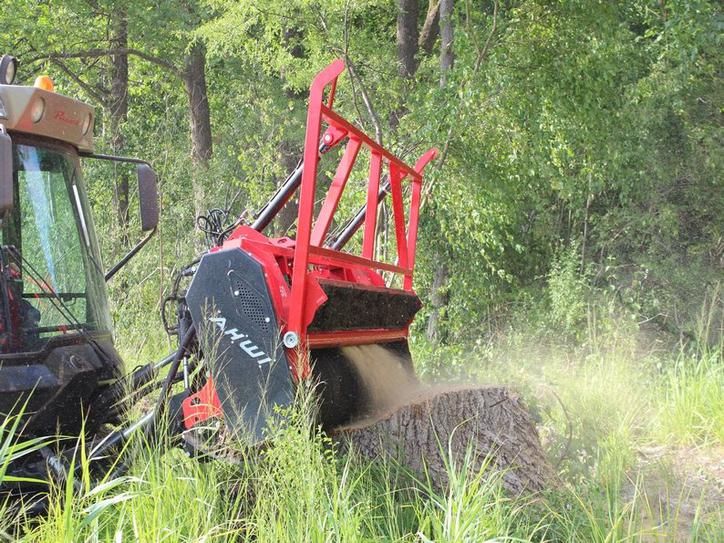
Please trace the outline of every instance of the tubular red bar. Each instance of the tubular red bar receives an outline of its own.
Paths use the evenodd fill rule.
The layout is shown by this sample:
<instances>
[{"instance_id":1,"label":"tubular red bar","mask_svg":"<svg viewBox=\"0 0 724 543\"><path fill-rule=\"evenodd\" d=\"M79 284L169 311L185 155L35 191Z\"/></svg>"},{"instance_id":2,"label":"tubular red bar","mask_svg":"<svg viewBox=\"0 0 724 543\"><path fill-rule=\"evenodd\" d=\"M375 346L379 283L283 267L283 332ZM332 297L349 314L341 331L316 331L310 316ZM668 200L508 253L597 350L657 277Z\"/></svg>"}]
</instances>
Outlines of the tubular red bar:
<instances>
[{"instance_id":1,"label":"tubular red bar","mask_svg":"<svg viewBox=\"0 0 724 543\"><path fill-rule=\"evenodd\" d=\"M329 227L350 174L360 148L361 142L355 138L350 138L341 161L326 197L313 231L312 235L311 244L318 246L323 245Z\"/></svg>"},{"instance_id":2,"label":"tubular red bar","mask_svg":"<svg viewBox=\"0 0 724 543\"><path fill-rule=\"evenodd\" d=\"M288 275L287 283L275 286L278 293L288 290L287 316L282 320L286 337L291 338L287 345L288 349L368 343L407 338L407 329L376 329L349 331L307 332L311 319L321 302L319 280L323 278L345 281L362 286L386 284L379 272L383 271L401 276L404 291L411 293L419 215L423 168L436 156L436 150L429 150L412 168L333 110L338 77L344 70L344 62L336 60L318 74L311 84L300 187L296 240L270 240L267 250L274 254ZM336 250L324 246L343 194L362 149L366 149L370 159L365 197L366 205L361 255ZM396 261L392 263L375 261L377 213L383 169L388 170L396 245ZM348 141L317 217L314 210L320 155L318 151L321 133L325 133L323 143ZM410 186L409 208L405 209L404 188L408 182ZM306 374L309 368L294 368L296 374Z\"/></svg>"},{"instance_id":3,"label":"tubular red bar","mask_svg":"<svg viewBox=\"0 0 724 543\"><path fill-rule=\"evenodd\" d=\"M381 343L398 340L406 339L409 331L405 328L396 330L384 329L358 330L348 332L344 331L336 332L310 333L307 339L307 345L310 349L343 346Z\"/></svg>"},{"instance_id":4,"label":"tubular red bar","mask_svg":"<svg viewBox=\"0 0 724 543\"><path fill-rule=\"evenodd\" d=\"M343 265L361 267L373 270L380 270L387 271L399 274L409 274L413 270L395 265L377 261L351 254L330 249L317 247L310 247L309 250L312 257L309 261L317 264L330 265Z\"/></svg>"},{"instance_id":5,"label":"tubular red bar","mask_svg":"<svg viewBox=\"0 0 724 543\"><path fill-rule=\"evenodd\" d=\"M407 230L408 240L407 244L408 248L408 264L412 272L404 278L404 285L405 290L412 290L412 273L414 270L416 254L416 246L418 229L422 182L413 180L409 220ZM437 148L432 148L420 157L415 165L414 169L421 174L429 162L433 160L437 156L438 152Z\"/></svg>"},{"instance_id":6,"label":"tubular red bar","mask_svg":"<svg viewBox=\"0 0 724 543\"><path fill-rule=\"evenodd\" d=\"M402 198L402 176L400 171L396 164L390 163L390 182L395 232L397 244L398 258L398 264L404 268L408 268L408 253L407 240L405 234L405 227L404 206Z\"/></svg>"}]
</instances>

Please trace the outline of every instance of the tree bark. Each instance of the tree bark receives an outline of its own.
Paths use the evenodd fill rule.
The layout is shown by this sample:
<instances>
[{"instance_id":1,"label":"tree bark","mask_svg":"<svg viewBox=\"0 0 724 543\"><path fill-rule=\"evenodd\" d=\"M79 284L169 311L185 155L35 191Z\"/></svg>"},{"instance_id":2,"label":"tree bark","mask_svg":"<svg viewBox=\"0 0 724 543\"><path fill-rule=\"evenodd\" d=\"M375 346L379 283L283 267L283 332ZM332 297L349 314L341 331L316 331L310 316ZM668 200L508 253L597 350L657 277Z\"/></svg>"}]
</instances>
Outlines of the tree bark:
<instances>
[{"instance_id":1,"label":"tree bark","mask_svg":"<svg viewBox=\"0 0 724 543\"><path fill-rule=\"evenodd\" d=\"M444 491L448 484L451 464L456 472L466 471L469 477L474 478L484 468L484 477L499 477L504 489L516 496L524 492L538 492L555 483L554 473L544 454L534 422L520 399L505 388L492 386L476 388L429 389L420 391L404 405L376 419L334 431L332 437L345 450L351 450L370 461L384 457L395 459L424 478L428 475L435 488ZM466 454L470 454L469 461L465 462Z\"/></svg>"},{"instance_id":2,"label":"tree bark","mask_svg":"<svg viewBox=\"0 0 724 543\"><path fill-rule=\"evenodd\" d=\"M189 102L191 134L192 140L192 159L196 165L206 166L213 152L210 112L205 74L205 46L197 40L186 59L183 78Z\"/></svg>"},{"instance_id":3,"label":"tree bark","mask_svg":"<svg viewBox=\"0 0 724 543\"><path fill-rule=\"evenodd\" d=\"M418 26L417 22L419 13L419 7L418 0L398 0L397 33L397 45L398 69L401 77L406 78L411 78L416 71L417 67L416 55L418 50Z\"/></svg>"},{"instance_id":4,"label":"tree bark","mask_svg":"<svg viewBox=\"0 0 724 543\"><path fill-rule=\"evenodd\" d=\"M424 51L428 56L432 53L436 38L439 32L439 14L440 0L429 0L428 9L424 23L418 39L418 47Z\"/></svg>"},{"instance_id":5,"label":"tree bark","mask_svg":"<svg viewBox=\"0 0 724 543\"><path fill-rule=\"evenodd\" d=\"M447 285L449 270L444 251L438 250L436 254L438 264L431 288L431 300L432 310L427 325L426 335L429 340L436 343L442 340L440 321L441 314L448 303ZM453 51L453 23L452 18L453 0L441 0L439 10L441 43L440 48L440 86L445 87L448 73L452 68L454 60Z\"/></svg>"},{"instance_id":6,"label":"tree bark","mask_svg":"<svg viewBox=\"0 0 724 543\"><path fill-rule=\"evenodd\" d=\"M125 52L111 55L111 86L109 104L111 135L111 146L114 154L122 155L125 145L123 129L128 117L128 56ZM123 242L128 244L129 198L129 174L125 168L120 168L114 182L114 203ZM128 47L128 28L127 11L125 7L120 7L117 12L112 22L112 30L111 43L113 48L124 49Z\"/></svg>"},{"instance_id":7,"label":"tree bark","mask_svg":"<svg viewBox=\"0 0 724 543\"><path fill-rule=\"evenodd\" d=\"M183 79L189 103L189 113L191 136L191 155L194 171L192 178L192 189L194 194L195 210L197 216L205 211L205 198L203 182L203 172L207 167L213 151L210 112L205 74L205 48L202 42L196 40L185 60Z\"/></svg>"},{"instance_id":8,"label":"tree bark","mask_svg":"<svg viewBox=\"0 0 724 543\"><path fill-rule=\"evenodd\" d=\"M440 81L441 87L445 87L448 73L452 69L454 61L453 45L454 35L454 29L452 16L453 14L453 0L441 0L439 10L441 43L440 54L440 59L441 77Z\"/></svg>"}]
</instances>

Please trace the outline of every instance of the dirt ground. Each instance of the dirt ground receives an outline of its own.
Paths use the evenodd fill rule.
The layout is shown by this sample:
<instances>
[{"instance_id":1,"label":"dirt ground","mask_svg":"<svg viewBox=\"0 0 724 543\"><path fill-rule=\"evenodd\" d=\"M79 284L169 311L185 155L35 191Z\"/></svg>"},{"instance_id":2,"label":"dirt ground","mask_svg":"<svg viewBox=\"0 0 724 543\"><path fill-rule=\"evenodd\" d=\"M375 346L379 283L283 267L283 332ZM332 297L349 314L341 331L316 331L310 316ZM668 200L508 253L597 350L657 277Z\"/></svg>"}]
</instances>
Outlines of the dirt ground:
<instances>
[{"instance_id":1,"label":"dirt ground","mask_svg":"<svg viewBox=\"0 0 724 543\"><path fill-rule=\"evenodd\" d=\"M628 482L623 491L624 501L632 501L636 493L646 506L639 510L644 525L651 528L651 534L646 541L673 541L680 542L693 541L699 521L704 517L718 516L721 523L724 509L724 447L709 448L653 446L639 448L637 465L628 473ZM724 533L720 533L718 541L724 541Z\"/></svg>"}]
</instances>

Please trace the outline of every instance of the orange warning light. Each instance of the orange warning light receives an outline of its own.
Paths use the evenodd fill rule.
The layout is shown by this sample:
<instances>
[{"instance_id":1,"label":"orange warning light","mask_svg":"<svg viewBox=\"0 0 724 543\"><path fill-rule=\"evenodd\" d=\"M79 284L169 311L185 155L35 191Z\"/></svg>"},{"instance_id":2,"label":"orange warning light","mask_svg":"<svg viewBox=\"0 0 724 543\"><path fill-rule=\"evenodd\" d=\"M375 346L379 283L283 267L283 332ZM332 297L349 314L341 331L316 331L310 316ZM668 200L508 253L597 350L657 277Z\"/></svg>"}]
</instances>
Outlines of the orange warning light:
<instances>
[{"instance_id":1,"label":"orange warning light","mask_svg":"<svg viewBox=\"0 0 724 543\"><path fill-rule=\"evenodd\" d=\"M53 80L49 76L45 75L41 75L36 78L34 83L34 87L45 90L53 93L55 89Z\"/></svg>"}]
</instances>

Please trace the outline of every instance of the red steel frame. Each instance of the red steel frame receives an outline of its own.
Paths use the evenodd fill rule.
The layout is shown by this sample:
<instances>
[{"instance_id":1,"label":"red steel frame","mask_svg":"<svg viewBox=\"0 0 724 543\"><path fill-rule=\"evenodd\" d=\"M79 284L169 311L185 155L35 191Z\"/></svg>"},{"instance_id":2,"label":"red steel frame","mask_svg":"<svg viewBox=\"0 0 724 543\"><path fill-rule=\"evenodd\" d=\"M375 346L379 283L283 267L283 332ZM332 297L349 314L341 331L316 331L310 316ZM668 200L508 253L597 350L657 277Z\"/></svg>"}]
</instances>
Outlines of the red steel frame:
<instances>
[{"instance_id":1,"label":"red steel frame","mask_svg":"<svg viewBox=\"0 0 724 543\"><path fill-rule=\"evenodd\" d=\"M390 292L378 272L385 271L401 275L403 279L403 291L412 292L423 170L437 154L437 149L431 149L421 156L412 168L378 144L332 109L337 80L345 67L342 60L336 60L316 76L311 86L306 129L303 170L300 191L296 241L287 238L271 239L246 225L238 226L222 246L212 250L241 249L252 255L263 267L274 307L283 332L297 334L297 347L287 349L287 358L295 380L308 377L310 370L308 357L298 357L298 349L333 347L343 345L386 342L407 338L408 327L397 329L378 328L348 331L332 331L308 333L307 329L317 310L327 299L318 281L343 280L368 289L384 289ZM326 237L352 169L363 147L371 152L361 256L324 247ZM381 176L384 168L388 170L398 259L394 265L374 260L377 212ZM323 122L328 126L322 140L328 150L347 138L346 148L315 222L314 208L319 159L319 145ZM213 381L210 377L203 387L183 402L184 423L188 428L211 417L221 417L222 409ZM412 184L406 224L403 197L403 181ZM330 87L327 103L323 103L326 87Z\"/></svg>"},{"instance_id":2,"label":"red steel frame","mask_svg":"<svg viewBox=\"0 0 724 543\"><path fill-rule=\"evenodd\" d=\"M345 69L344 61L337 59L317 75L311 85L307 119L304 154L304 164L300 192L296 242L294 249L289 310L286 331L296 334L301 345L307 346L307 300L310 278L310 264L320 264L321 257L327 265L343 267L361 266L371 270L385 270L403 275L403 290L411 292L414 266L423 169L438 154L435 148L427 151L412 168L384 148L332 109L338 77ZM370 166L367 187L366 208L361 257L323 247L325 238L351 171L362 147L370 151ZM381 175L384 167L388 168L395 234L397 243L397 264L392 265L375 260L376 223ZM314 208L319 159L318 149L323 121L328 127L322 142L338 141L344 137L348 138L347 145L315 224ZM315 345L338 344L344 341L344 333L330 333L315 339ZM405 205L403 201L403 180L412 183L407 226L405 222ZM392 336L399 337L399 334L376 330L367 332L372 337ZM330 86L328 100L324 104L324 92ZM355 332L358 337L365 333Z\"/></svg>"}]
</instances>

